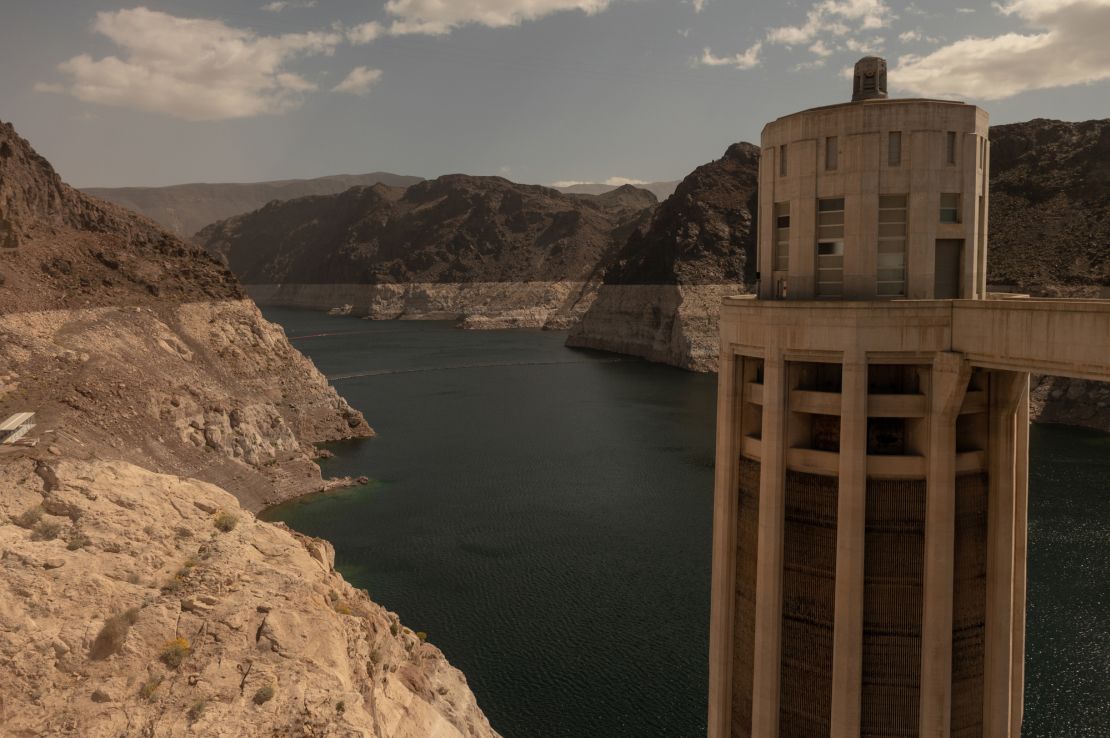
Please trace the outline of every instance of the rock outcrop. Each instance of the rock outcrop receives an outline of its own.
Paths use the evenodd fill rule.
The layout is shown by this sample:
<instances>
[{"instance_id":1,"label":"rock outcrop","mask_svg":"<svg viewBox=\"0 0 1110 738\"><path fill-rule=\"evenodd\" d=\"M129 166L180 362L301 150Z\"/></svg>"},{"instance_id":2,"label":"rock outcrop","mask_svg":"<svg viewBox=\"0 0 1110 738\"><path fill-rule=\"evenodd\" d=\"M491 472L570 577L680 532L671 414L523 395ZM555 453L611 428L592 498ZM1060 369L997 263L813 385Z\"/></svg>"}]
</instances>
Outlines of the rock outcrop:
<instances>
[{"instance_id":1,"label":"rock outcrop","mask_svg":"<svg viewBox=\"0 0 1110 738\"><path fill-rule=\"evenodd\" d=\"M1029 122L996 126L991 129L991 184L989 222L989 279L992 284L1005 285L1018 291L1049 296L1110 296L1110 119L1072 122L1037 119Z\"/></svg>"},{"instance_id":2,"label":"rock outcrop","mask_svg":"<svg viewBox=\"0 0 1110 738\"><path fill-rule=\"evenodd\" d=\"M45 438L66 453L123 459L156 470L198 477L229 488L250 508L326 487L313 460L312 442L372 434L361 415L340 398L314 366L290 345L281 328L267 322L244 295L234 275L202 249L179 239L139 215L87 196L65 185L51 167L9 126L0 123L0 213L11 243L0 251L0 370L6 390L0 397L0 413L33 409Z\"/></svg>"},{"instance_id":3,"label":"rock outcrop","mask_svg":"<svg viewBox=\"0 0 1110 738\"><path fill-rule=\"evenodd\" d=\"M327 487L312 459L315 441L370 435L367 424L243 294L235 277L207 252L166 232L145 218L74 191L8 125L0 124L0 413L34 410L37 425L19 446L0 446L0 691L0 734L16 736L367 736L496 738L461 676L437 651L337 575L329 545L257 520L251 512L271 502Z\"/></svg>"},{"instance_id":4,"label":"rock outcrop","mask_svg":"<svg viewBox=\"0 0 1110 738\"><path fill-rule=\"evenodd\" d=\"M150 218L178 236L188 237L212 223L257 209L274 200L286 200L313 195L335 194L356 186L371 186L375 184L404 187L420 182L423 178L380 172L359 175L337 175L315 178L246 183L201 183L156 187L85 188L85 193L136 211Z\"/></svg>"},{"instance_id":5,"label":"rock outcrop","mask_svg":"<svg viewBox=\"0 0 1110 738\"><path fill-rule=\"evenodd\" d=\"M719 308L723 295L742 292L754 278L755 228L759 149L749 144L735 144L719 160L698 168L681 182L673 195L658 207L646 229L633 233L605 274L604 283L594 303L571 332L567 345L616 351L699 371L716 370Z\"/></svg>"},{"instance_id":6,"label":"rock outcrop","mask_svg":"<svg viewBox=\"0 0 1110 738\"><path fill-rule=\"evenodd\" d=\"M336 574L331 545L255 519L229 493L203 482L152 473L127 463L63 461L51 466L23 459L0 466L0 655L0 734L14 736L206 736L232 738L283 736L362 736L384 738L491 738L495 735L460 673L448 664L442 653Z\"/></svg>"},{"instance_id":7,"label":"rock outcrop","mask_svg":"<svg viewBox=\"0 0 1110 738\"><path fill-rule=\"evenodd\" d=\"M657 203L652 193L626 186L600 196L569 196L546 187L514 184L502 178L449 175L401 189L382 186L355 188L338 195L272 203L254 212L211 225L195 238L228 264L260 303L306 306L325 310L351 304L352 314L375 318L433 318L468 319L471 327L532 326L564 327L576 321L592 300L600 283L600 266L611 258Z\"/></svg>"}]
</instances>

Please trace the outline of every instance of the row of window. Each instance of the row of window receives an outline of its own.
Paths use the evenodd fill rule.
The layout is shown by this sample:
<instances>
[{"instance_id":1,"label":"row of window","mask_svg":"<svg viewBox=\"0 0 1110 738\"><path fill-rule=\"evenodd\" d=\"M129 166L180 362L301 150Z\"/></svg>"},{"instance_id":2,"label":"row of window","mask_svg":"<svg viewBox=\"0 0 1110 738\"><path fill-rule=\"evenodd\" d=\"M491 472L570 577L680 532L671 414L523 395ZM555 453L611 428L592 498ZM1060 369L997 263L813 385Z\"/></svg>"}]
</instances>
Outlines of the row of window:
<instances>
[{"instance_id":1,"label":"row of window","mask_svg":"<svg viewBox=\"0 0 1110 738\"><path fill-rule=\"evenodd\" d=\"M878 219L877 270L877 295L889 297L905 296L908 213L908 195L881 195L879 199ZM842 297L845 223L845 198L825 198L817 200L816 267L816 292L819 297ZM778 272L789 272L790 202L774 203L774 224L773 271ZM940 207L940 222L945 223L959 223L959 193L941 194Z\"/></svg>"},{"instance_id":2,"label":"row of window","mask_svg":"<svg viewBox=\"0 0 1110 738\"><path fill-rule=\"evenodd\" d=\"M902 133L898 131L890 131L887 135L887 165L891 167L900 167L902 162ZM839 163L839 146L838 137L834 136L825 137L825 154L824 159L826 171L834 171L838 169ZM954 166L957 162L958 137L956 132L950 130L946 135L946 162ZM788 146L784 144L779 146L779 175L785 177L788 172ZM980 149L985 151L985 138L981 144Z\"/></svg>"}]
</instances>

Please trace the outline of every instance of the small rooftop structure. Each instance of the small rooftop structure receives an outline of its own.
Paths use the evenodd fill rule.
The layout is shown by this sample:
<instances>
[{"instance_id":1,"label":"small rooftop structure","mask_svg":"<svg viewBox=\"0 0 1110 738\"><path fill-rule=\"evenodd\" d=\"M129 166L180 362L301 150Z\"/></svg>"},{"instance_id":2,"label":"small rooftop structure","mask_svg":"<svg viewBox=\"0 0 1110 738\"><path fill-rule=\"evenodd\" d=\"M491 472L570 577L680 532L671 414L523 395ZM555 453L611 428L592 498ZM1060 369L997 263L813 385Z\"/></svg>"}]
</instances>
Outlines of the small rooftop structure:
<instances>
[{"instance_id":1,"label":"small rooftop structure","mask_svg":"<svg viewBox=\"0 0 1110 738\"><path fill-rule=\"evenodd\" d=\"M33 419L35 414L32 412L22 412L11 415L0 425L0 443L5 444L13 444L21 438L34 427Z\"/></svg>"}]
</instances>

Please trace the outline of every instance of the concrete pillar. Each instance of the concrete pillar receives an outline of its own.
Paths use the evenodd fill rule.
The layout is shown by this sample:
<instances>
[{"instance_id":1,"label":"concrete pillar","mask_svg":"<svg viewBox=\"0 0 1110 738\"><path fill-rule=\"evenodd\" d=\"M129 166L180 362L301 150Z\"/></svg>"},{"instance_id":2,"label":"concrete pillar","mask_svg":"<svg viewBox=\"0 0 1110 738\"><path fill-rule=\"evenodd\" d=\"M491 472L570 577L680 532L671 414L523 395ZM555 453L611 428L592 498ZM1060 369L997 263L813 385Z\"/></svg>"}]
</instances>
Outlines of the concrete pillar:
<instances>
[{"instance_id":1,"label":"concrete pillar","mask_svg":"<svg viewBox=\"0 0 1110 738\"><path fill-rule=\"evenodd\" d=\"M762 446L756 576L755 647L754 661L752 735L761 738L777 738L778 732L781 655L784 520L785 508L785 432L787 409L786 367L781 349L776 342L766 347L764 368Z\"/></svg>"},{"instance_id":2,"label":"concrete pillar","mask_svg":"<svg viewBox=\"0 0 1110 738\"><path fill-rule=\"evenodd\" d=\"M958 353L940 353L935 356L930 377L928 431L926 519L925 532L921 683L919 735L923 738L949 738L951 722L951 685L954 583L956 423L971 374L970 366Z\"/></svg>"},{"instance_id":3,"label":"concrete pillar","mask_svg":"<svg viewBox=\"0 0 1110 738\"><path fill-rule=\"evenodd\" d=\"M712 590L710 622L709 669L709 707L708 738L730 738L733 640L738 482L738 463L741 440L741 417L743 394L742 360L730 351L721 351L718 388L714 512L713 527Z\"/></svg>"},{"instance_id":4,"label":"concrete pillar","mask_svg":"<svg viewBox=\"0 0 1110 738\"><path fill-rule=\"evenodd\" d=\"M1017 468L1017 407L1028 394L1028 374L994 371L990 375L989 433L989 473L984 692L984 738L1011 738L1013 687L1013 633L1015 541Z\"/></svg>"},{"instance_id":5,"label":"concrete pillar","mask_svg":"<svg viewBox=\"0 0 1110 738\"><path fill-rule=\"evenodd\" d=\"M1025 378L1017 380L1021 383L1022 395L1018 401L1016 426L1015 525L1013 625L1012 632L1012 679L1011 738L1020 738L1023 715L1024 687L1024 656L1026 613L1027 573L1028 484L1029 438L1030 419L1029 414L1029 375L1019 375Z\"/></svg>"},{"instance_id":6,"label":"concrete pillar","mask_svg":"<svg viewBox=\"0 0 1110 738\"><path fill-rule=\"evenodd\" d=\"M835 598L834 613L831 738L859 738L861 722L862 662L867 464L867 420L868 368L865 355L860 354L845 358L842 368L841 412L837 517Z\"/></svg>"}]
</instances>

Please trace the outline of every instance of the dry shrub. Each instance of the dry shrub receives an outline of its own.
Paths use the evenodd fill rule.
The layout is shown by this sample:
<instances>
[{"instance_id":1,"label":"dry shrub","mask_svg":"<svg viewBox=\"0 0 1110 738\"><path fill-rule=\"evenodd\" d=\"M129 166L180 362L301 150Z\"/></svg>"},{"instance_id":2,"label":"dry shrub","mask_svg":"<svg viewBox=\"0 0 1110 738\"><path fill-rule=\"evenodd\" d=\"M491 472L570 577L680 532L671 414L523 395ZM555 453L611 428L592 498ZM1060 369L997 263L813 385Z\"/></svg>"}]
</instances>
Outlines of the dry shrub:
<instances>
[{"instance_id":1,"label":"dry shrub","mask_svg":"<svg viewBox=\"0 0 1110 738\"><path fill-rule=\"evenodd\" d=\"M131 627L137 620L139 612L138 608L131 608L109 618L102 627L90 648L89 657L94 660L100 660L119 652Z\"/></svg>"}]
</instances>

